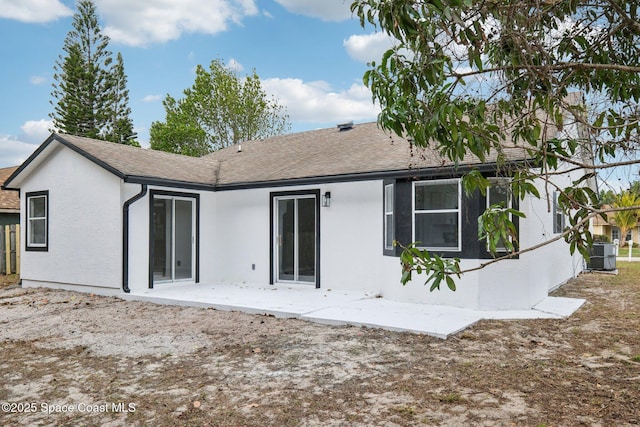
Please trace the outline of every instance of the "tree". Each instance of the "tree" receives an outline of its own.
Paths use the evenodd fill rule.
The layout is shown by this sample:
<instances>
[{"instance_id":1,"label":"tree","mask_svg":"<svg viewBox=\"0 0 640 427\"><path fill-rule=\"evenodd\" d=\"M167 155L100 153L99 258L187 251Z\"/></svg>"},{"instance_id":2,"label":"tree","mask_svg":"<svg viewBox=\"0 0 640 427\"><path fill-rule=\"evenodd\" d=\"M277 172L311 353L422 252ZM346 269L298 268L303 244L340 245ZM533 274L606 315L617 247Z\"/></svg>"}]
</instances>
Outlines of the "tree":
<instances>
[{"instance_id":1,"label":"tree","mask_svg":"<svg viewBox=\"0 0 640 427\"><path fill-rule=\"evenodd\" d=\"M188 109L168 94L163 102L166 112L166 117L165 122L153 122L150 129L150 145L152 149L197 157L205 155L211 151L206 132L199 124L195 116L190 115Z\"/></svg>"},{"instance_id":2,"label":"tree","mask_svg":"<svg viewBox=\"0 0 640 427\"><path fill-rule=\"evenodd\" d=\"M599 199L601 204L604 205L611 205L615 202L616 198L616 194L613 190L609 189L610 190L601 190L600 192Z\"/></svg>"},{"instance_id":3,"label":"tree","mask_svg":"<svg viewBox=\"0 0 640 427\"><path fill-rule=\"evenodd\" d=\"M638 180L631 182L629 187L629 191L640 199L640 181L636 181Z\"/></svg>"},{"instance_id":4,"label":"tree","mask_svg":"<svg viewBox=\"0 0 640 427\"><path fill-rule=\"evenodd\" d=\"M382 108L377 120L383 128L408 136L419 146L433 145L451 161L461 161L467 153L484 160L491 152L500 158L505 146L517 144L525 147L539 169L512 169L512 194L521 198L527 196L552 198L552 192L558 191L557 207L567 216L569 226L559 235L566 240L572 253L577 250L586 257L593 240L587 226L591 218L602 213L595 192L587 184L600 170L637 163L640 87L640 24L638 20L638 0L549 1L525 0L515 2L488 0L356 0L351 7L363 25L372 24L396 40L396 44L365 72L364 81ZM452 278L462 273L456 260L444 259L409 246L403 255L403 284L417 271L426 272L427 280L438 287L444 281L451 286ZM478 172L462 177L465 190L485 191L489 184ZM552 176L572 169L577 173L585 172L570 186L559 187ZM506 234L511 227L508 215L501 215L497 228ZM537 247L521 248L478 267L531 250ZM582 92L587 102L568 102L573 91ZM533 183L543 179L548 193L540 195ZM570 120L580 132L564 132ZM484 223L496 225L496 221L487 218Z\"/></svg>"},{"instance_id":5,"label":"tree","mask_svg":"<svg viewBox=\"0 0 640 427\"><path fill-rule=\"evenodd\" d=\"M640 209L634 209L640 205L640 199L637 195L630 191L624 191L618 195L616 200L613 205L613 208L620 209L613 212L612 218L615 223L620 229L620 247L625 244L625 237L630 230L637 226L640 213Z\"/></svg>"},{"instance_id":6,"label":"tree","mask_svg":"<svg viewBox=\"0 0 640 427\"><path fill-rule=\"evenodd\" d=\"M54 127L65 133L76 135L88 135L87 130L94 128L86 123L91 123L93 115L91 110L84 108L83 97L83 88L85 80L85 65L78 44L72 44L63 48L67 53L67 57L56 66L56 72L60 73L53 76L58 82L52 94L58 100L55 109L55 113L49 115L53 118Z\"/></svg>"},{"instance_id":7,"label":"tree","mask_svg":"<svg viewBox=\"0 0 640 427\"><path fill-rule=\"evenodd\" d=\"M128 93L122 58L119 53L117 62L113 64L112 54L108 49L109 38L102 34L98 23L95 5L89 0L83 0L78 3L78 9L73 18L72 27L64 41L63 50L66 54L60 55L56 61L51 104L55 107L50 115L55 129L65 133L136 145L128 104Z\"/></svg>"},{"instance_id":8,"label":"tree","mask_svg":"<svg viewBox=\"0 0 640 427\"><path fill-rule=\"evenodd\" d=\"M189 155L197 156L247 140L264 138L287 132L291 128L283 108L274 98L269 99L263 90L256 71L242 79L219 60L212 60L208 71L199 64L196 69L196 79L192 87L185 90L183 99L177 100L168 95L163 102L166 112L165 122L153 122L150 131L150 146L154 149Z\"/></svg>"},{"instance_id":9,"label":"tree","mask_svg":"<svg viewBox=\"0 0 640 427\"><path fill-rule=\"evenodd\" d=\"M124 65L121 53L118 53L116 61L109 74L108 79L107 91L108 99L106 127L104 133L104 139L113 142L130 145L139 146L139 143L135 139L137 135L134 130L132 118L130 118L131 110L129 106L129 92L127 88L127 78L124 69Z\"/></svg>"}]
</instances>

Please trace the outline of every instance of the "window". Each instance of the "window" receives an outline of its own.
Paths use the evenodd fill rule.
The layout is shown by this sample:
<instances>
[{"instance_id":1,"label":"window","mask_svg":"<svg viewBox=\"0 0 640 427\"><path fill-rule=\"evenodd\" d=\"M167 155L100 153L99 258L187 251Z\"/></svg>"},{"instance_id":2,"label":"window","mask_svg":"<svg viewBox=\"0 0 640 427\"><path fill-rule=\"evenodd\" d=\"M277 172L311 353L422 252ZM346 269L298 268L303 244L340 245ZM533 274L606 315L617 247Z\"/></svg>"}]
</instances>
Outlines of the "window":
<instances>
[{"instance_id":1,"label":"window","mask_svg":"<svg viewBox=\"0 0 640 427\"><path fill-rule=\"evenodd\" d=\"M37 251L48 251L48 191L40 192L26 193L26 249Z\"/></svg>"},{"instance_id":2,"label":"window","mask_svg":"<svg viewBox=\"0 0 640 427\"><path fill-rule=\"evenodd\" d=\"M420 247L432 250L455 251L461 251L461 192L459 179L415 182L413 188L413 240Z\"/></svg>"},{"instance_id":3,"label":"window","mask_svg":"<svg viewBox=\"0 0 640 427\"><path fill-rule=\"evenodd\" d=\"M612 241L615 240L621 241L620 240L620 231L619 227L614 226L613 228L612 226Z\"/></svg>"},{"instance_id":4,"label":"window","mask_svg":"<svg viewBox=\"0 0 640 427\"><path fill-rule=\"evenodd\" d=\"M393 216L394 210L394 184L389 184L384 186L384 250L393 250L394 232L394 220Z\"/></svg>"},{"instance_id":5,"label":"window","mask_svg":"<svg viewBox=\"0 0 640 427\"><path fill-rule=\"evenodd\" d=\"M558 203L558 198L560 193L554 190L553 197L553 233L556 234L562 233L565 227L565 220L563 212L560 209Z\"/></svg>"},{"instance_id":6,"label":"window","mask_svg":"<svg viewBox=\"0 0 640 427\"><path fill-rule=\"evenodd\" d=\"M512 208L512 200L510 186L510 179L501 179L497 178L495 179L490 179L491 183L491 187L487 188L486 205L487 210L491 205L499 205L503 208ZM502 242L495 248L499 251L506 252L506 246ZM509 220L513 221L512 215L509 213Z\"/></svg>"}]
</instances>

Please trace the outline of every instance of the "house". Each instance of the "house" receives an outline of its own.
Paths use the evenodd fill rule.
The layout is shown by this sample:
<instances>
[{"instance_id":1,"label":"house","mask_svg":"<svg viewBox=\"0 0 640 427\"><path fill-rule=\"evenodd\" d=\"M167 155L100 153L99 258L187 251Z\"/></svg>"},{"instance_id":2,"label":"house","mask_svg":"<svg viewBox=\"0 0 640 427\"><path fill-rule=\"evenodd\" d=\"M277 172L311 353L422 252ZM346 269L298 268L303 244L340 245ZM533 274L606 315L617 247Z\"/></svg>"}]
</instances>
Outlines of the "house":
<instances>
[{"instance_id":1,"label":"house","mask_svg":"<svg viewBox=\"0 0 640 427\"><path fill-rule=\"evenodd\" d=\"M393 245L394 239L405 244L417 240L432 251L460 258L462 268L477 267L491 258L484 242L477 239L477 218L490 203L501 200L516 204L528 216L518 222L521 248L540 244L562 231L562 216L547 210L547 199L511 200L499 184L485 196L478 194L466 196L461 187L460 174L474 168L499 181L512 165L527 163L527 152L517 147L505 147L502 160L494 156L482 162L470 155L456 166L431 149L416 149L408 140L381 130L374 122L284 135L230 147L200 158L194 158L62 134L52 134L5 182L6 189L19 189L23 198L22 286L44 286L107 294L158 289L169 283L285 283L300 287L340 290L374 290L389 299L487 310L528 309L546 297L550 291L583 270L583 259L570 253L562 239L541 248L463 275L456 291L429 292L418 275L407 287L400 284L399 248ZM558 176L559 185L569 185L572 176Z\"/></svg>"},{"instance_id":2,"label":"house","mask_svg":"<svg viewBox=\"0 0 640 427\"><path fill-rule=\"evenodd\" d=\"M0 226L19 224L20 222L20 201L18 192L0 189ZM15 172L18 167L14 166L15 167L0 168L0 183L4 182L9 176Z\"/></svg>"},{"instance_id":3,"label":"house","mask_svg":"<svg viewBox=\"0 0 640 427\"><path fill-rule=\"evenodd\" d=\"M616 239L623 246L627 246L627 241L632 240L636 243L640 242L640 221L632 229L627 232L626 236L622 236L620 228L616 225L615 220L612 218L613 214L610 214L607 220L600 216L594 217L592 221L592 234L597 235L606 236L613 243ZM603 206L603 210L609 207L607 206Z\"/></svg>"}]
</instances>

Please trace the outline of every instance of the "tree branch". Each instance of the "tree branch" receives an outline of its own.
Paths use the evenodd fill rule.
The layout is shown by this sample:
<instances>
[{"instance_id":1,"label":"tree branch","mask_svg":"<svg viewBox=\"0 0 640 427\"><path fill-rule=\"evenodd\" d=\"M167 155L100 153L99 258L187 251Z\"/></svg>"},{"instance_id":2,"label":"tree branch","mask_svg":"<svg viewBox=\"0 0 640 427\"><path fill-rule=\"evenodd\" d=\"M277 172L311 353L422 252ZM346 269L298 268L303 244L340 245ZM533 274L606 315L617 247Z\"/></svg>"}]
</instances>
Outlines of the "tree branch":
<instances>
[{"instance_id":1,"label":"tree branch","mask_svg":"<svg viewBox=\"0 0 640 427\"><path fill-rule=\"evenodd\" d=\"M450 76L459 79L484 74L506 71L528 70L533 71L560 71L569 69L590 70L612 70L630 73L640 73L640 66L633 66L611 63L590 63L568 62L560 62L557 64L536 65L526 64L518 66L512 66L485 68L481 70L473 70L462 73L453 72Z\"/></svg>"},{"instance_id":2,"label":"tree branch","mask_svg":"<svg viewBox=\"0 0 640 427\"><path fill-rule=\"evenodd\" d=\"M611 212L634 210L640 209L640 206L635 206L633 207L611 208L595 210L577 223L573 227L565 229L564 232L553 238L533 246L523 249L517 251L501 257L495 258L478 266L460 271L459 274L462 274L481 270L491 265L503 260L512 259L517 256L530 252L550 244L564 238L572 231L576 230L587 223L593 218L597 216L601 216Z\"/></svg>"}]
</instances>

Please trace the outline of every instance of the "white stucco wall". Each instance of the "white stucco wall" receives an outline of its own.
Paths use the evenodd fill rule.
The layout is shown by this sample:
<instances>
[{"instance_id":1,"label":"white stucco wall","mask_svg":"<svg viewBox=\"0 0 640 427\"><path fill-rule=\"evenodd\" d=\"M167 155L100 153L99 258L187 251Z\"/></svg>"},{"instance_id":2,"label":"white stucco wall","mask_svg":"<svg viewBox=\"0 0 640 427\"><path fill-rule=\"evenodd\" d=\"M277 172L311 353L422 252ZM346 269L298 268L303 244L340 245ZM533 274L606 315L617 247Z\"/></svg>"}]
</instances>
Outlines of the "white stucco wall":
<instances>
[{"instance_id":1,"label":"white stucco wall","mask_svg":"<svg viewBox=\"0 0 640 427\"><path fill-rule=\"evenodd\" d=\"M553 229L553 186L544 187L541 182L537 187L542 198L528 197L520 203L520 209L527 217L520 220L520 250L543 245L535 250L522 254L517 261L507 261L499 262L484 269L479 274L480 286L478 309L504 309L527 308L536 304L548 295L549 290L554 289L580 273L583 269L583 258L577 253L571 256L568 244L562 239L548 244L542 245L557 236ZM571 176L559 176L554 178L555 183L561 187L570 185Z\"/></svg>"},{"instance_id":2,"label":"white stucco wall","mask_svg":"<svg viewBox=\"0 0 640 427\"><path fill-rule=\"evenodd\" d=\"M584 258L577 252L572 256L569 251L569 245L562 239L521 256L528 261L531 279L543 283L542 288L537 292L540 294L545 293L580 273L584 267ZM549 187L549 195L542 185L538 186L541 197L540 199L530 198L521 206L521 210L527 215L528 227L524 229L522 237L523 247L531 247L548 241L559 236L553 232L553 188ZM555 183L562 188L571 186L571 181L579 176L576 172L575 176L569 175L554 178Z\"/></svg>"},{"instance_id":3,"label":"white stucco wall","mask_svg":"<svg viewBox=\"0 0 640 427\"><path fill-rule=\"evenodd\" d=\"M322 287L336 289L364 289L375 285L374 278L379 277L383 270L379 263L382 251L381 244L381 191L380 182L333 184L226 191L216 193L216 216L218 242L214 259L215 267L215 281L232 282L269 283L270 276L270 191L284 192L302 190L320 190L321 194L331 191L331 207L320 207L320 270Z\"/></svg>"},{"instance_id":4,"label":"white stucco wall","mask_svg":"<svg viewBox=\"0 0 640 427\"><path fill-rule=\"evenodd\" d=\"M268 284L270 280L270 193L317 189L321 194L331 191L331 207L320 207L320 270L322 288L336 290L367 290L395 300L482 309L523 309L533 306L547 295L548 291L582 271L582 260L579 255L570 256L567 245L562 240L512 260L507 260L467 274L457 280L457 291L452 292L443 283L440 291L430 292L424 284L424 276L417 276L406 287L400 284L401 270L398 257L383 256L383 183L379 180L213 192L149 186L145 196L132 204L129 211L129 287L134 292L148 290L149 281L149 203L151 190L160 190L199 194L200 283L212 284L224 282ZM141 191L141 185L124 183L120 179L71 150L59 148L22 185L22 193L49 190L49 251L43 252L22 251L22 277L25 285L76 286L94 292L119 293L122 285L122 205ZM540 188L542 200L526 199L519 206L528 217L520 220L521 248L533 246L553 237L553 216L547 209L544 189ZM462 259L462 269L476 267L486 261ZM559 183L566 186L570 177Z\"/></svg>"},{"instance_id":5,"label":"white stucco wall","mask_svg":"<svg viewBox=\"0 0 640 427\"><path fill-rule=\"evenodd\" d=\"M207 265L211 259L211 275L207 274L206 279L215 282L250 283L268 283L270 278L269 260L270 238L269 209L270 191L319 190L321 194L331 191L331 207L320 207L321 251L320 262L321 288L336 290L368 290L381 293L385 298L403 301L447 305L477 309L528 309L545 297L550 289L577 275L581 270L580 256L571 256L563 240L512 260L503 261L465 275L457 280L457 290L453 293L443 283L440 291L430 292L424 284L424 276L416 276L412 282L403 287L399 281L401 272L399 258L382 255L382 182L378 180L268 189L225 191L215 193L215 234L217 241L212 247L212 255L202 252ZM522 247L528 247L552 236L552 213L546 211L546 200L526 200L520 204L527 217L520 222ZM462 260L461 265L463 269L476 267L487 260Z\"/></svg>"},{"instance_id":6,"label":"white stucco wall","mask_svg":"<svg viewBox=\"0 0 640 427\"><path fill-rule=\"evenodd\" d=\"M455 293L448 291L430 293L422 284L417 282L403 287L399 281L401 272L398 257L383 256L382 239L382 181L368 181L279 188L215 192L216 204L216 235L218 240L211 258L214 263L214 273L211 277L214 282L251 283L268 283L270 279L270 238L269 209L270 191L320 190L321 194L331 191L331 207L320 207L320 239L321 249L320 260L321 288L335 290L365 290L380 293L387 298L413 302L442 303L459 306L477 305L477 280L466 280Z\"/></svg>"},{"instance_id":7,"label":"white stucco wall","mask_svg":"<svg viewBox=\"0 0 640 427\"><path fill-rule=\"evenodd\" d=\"M21 277L25 286L37 286L42 285L57 287L78 285L98 292L109 293L117 292L121 285L121 251L122 220L119 178L98 166L71 150L60 147L39 167L37 172L26 179L21 188L22 202L24 208L26 193L49 190L49 204L48 227L49 231L48 252L25 251L25 209L21 209L22 223Z\"/></svg>"},{"instance_id":8,"label":"white stucco wall","mask_svg":"<svg viewBox=\"0 0 640 427\"><path fill-rule=\"evenodd\" d=\"M132 292L142 292L149 289L149 267L150 195L152 191L157 190L179 193L198 194L200 202L199 223L200 234L199 239L200 253L199 266L201 283L212 283L216 281L214 274L215 269L214 262L215 256L218 252L217 246L219 242L216 236L215 215L216 198L213 192L155 186L148 186L146 195L129 205L129 287ZM123 183L121 205L141 191L141 184L135 184ZM185 280L184 283L193 283L196 279L194 270L194 280ZM161 282L155 286L164 286Z\"/></svg>"},{"instance_id":9,"label":"white stucco wall","mask_svg":"<svg viewBox=\"0 0 640 427\"><path fill-rule=\"evenodd\" d=\"M129 252L128 275L129 279L128 286L133 291L141 291L148 289L149 265L149 192L148 188L145 196L129 205ZM142 188L140 184L135 184L121 183L121 190L122 196L120 201L121 207L128 200L140 193Z\"/></svg>"},{"instance_id":10,"label":"white stucco wall","mask_svg":"<svg viewBox=\"0 0 640 427\"><path fill-rule=\"evenodd\" d=\"M320 209L321 219L321 275L323 287L334 289L370 289L383 292L385 287L389 284L385 274L387 270L383 262L383 209L382 204L383 190L382 181L365 181L361 182L329 184L323 187L320 192L331 191L331 207Z\"/></svg>"},{"instance_id":11,"label":"white stucco wall","mask_svg":"<svg viewBox=\"0 0 640 427\"><path fill-rule=\"evenodd\" d=\"M235 191L224 191L215 193L215 210L206 216L210 216L214 229L212 234L216 237L210 254L204 254L206 261L211 267L207 278L215 282L248 283L269 283L270 269L269 259L270 241L269 189L248 189Z\"/></svg>"}]
</instances>

